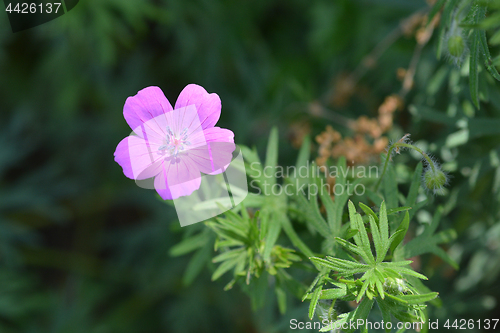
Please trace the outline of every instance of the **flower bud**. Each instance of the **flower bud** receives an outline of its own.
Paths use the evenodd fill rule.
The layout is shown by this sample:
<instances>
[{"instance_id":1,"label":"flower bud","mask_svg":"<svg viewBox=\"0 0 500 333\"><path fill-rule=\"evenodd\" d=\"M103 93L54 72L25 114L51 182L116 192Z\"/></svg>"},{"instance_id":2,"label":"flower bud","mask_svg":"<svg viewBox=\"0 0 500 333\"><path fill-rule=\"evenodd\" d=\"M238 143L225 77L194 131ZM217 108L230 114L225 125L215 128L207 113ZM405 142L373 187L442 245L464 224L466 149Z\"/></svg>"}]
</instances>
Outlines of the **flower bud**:
<instances>
[{"instance_id":1,"label":"flower bud","mask_svg":"<svg viewBox=\"0 0 500 333\"><path fill-rule=\"evenodd\" d=\"M393 294L404 293L408 290L405 281L401 279L397 278L393 278L389 277L390 278L385 278L384 283L384 289L389 292Z\"/></svg>"},{"instance_id":2,"label":"flower bud","mask_svg":"<svg viewBox=\"0 0 500 333\"><path fill-rule=\"evenodd\" d=\"M435 170L428 168L425 172L423 177L424 183L427 189L432 190L436 194L444 194L444 187L448 181L446 174L441 170L435 167Z\"/></svg>"},{"instance_id":3,"label":"flower bud","mask_svg":"<svg viewBox=\"0 0 500 333\"><path fill-rule=\"evenodd\" d=\"M448 50L451 56L456 57L461 57L464 51L465 47L464 41L462 37L463 36L458 35L456 36L451 36L448 41Z\"/></svg>"}]
</instances>

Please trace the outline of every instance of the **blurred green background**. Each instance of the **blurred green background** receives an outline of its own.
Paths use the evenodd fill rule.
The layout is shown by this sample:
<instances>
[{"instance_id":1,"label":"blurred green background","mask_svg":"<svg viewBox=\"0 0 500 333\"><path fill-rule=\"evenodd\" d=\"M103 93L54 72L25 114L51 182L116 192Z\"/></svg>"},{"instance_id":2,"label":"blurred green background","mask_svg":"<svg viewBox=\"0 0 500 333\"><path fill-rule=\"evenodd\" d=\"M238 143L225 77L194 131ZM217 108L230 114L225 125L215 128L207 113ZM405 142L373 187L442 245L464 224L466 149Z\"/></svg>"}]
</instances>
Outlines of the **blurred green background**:
<instances>
[{"instance_id":1,"label":"blurred green background","mask_svg":"<svg viewBox=\"0 0 500 333\"><path fill-rule=\"evenodd\" d=\"M146 86L159 85L172 104L186 84L195 83L220 96L223 107L219 126L233 130L236 143L256 146L263 153L270 128L276 124L280 130L280 164L293 163L297 150L293 145L306 123L312 135L318 135L329 123L345 135L350 132L334 121L340 117L355 119L362 115L374 117L386 96L399 92L402 84L397 75L398 68L407 68L416 49L415 37L404 35L394 40L358 81L351 98L344 103L330 102L342 75L357 70L367 55L398 28L402 20L429 7L425 1L375 0L255 0L251 1L211 0L83 0L72 10L54 21L13 34L5 12L0 20L0 332L102 333L118 332L287 332L289 318L306 318L308 304L296 301L285 317L278 313L272 297L265 309L252 313L248 297L238 288L223 292L224 281L210 282L211 264L188 286L181 280L190 258L169 256L168 250L183 237L173 207L163 204L153 191L142 189L126 178L112 156L118 142L131 132L121 114L125 99ZM413 88L406 94L405 108L397 113L390 139L410 131L414 140L426 146L445 162L455 178L448 197L436 200L447 205L444 227L454 227L460 236L450 250L462 267L458 273L430 256L426 260L430 288L439 292L445 305L433 315L440 318L498 318L500 254L499 163L493 161L499 147L499 129L460 142L448 138L459 130L444 118L451 116L500 118L498 87L488 78L481 77L484 106L477 112L469 101L467 76L450 62L436 59L436 45L440 38L437 32L422 50ZM332 114L311 114L310 102L324 102ZM414 165L417 160L402 156L402 160Z\"/></svg>"}]
</instances>

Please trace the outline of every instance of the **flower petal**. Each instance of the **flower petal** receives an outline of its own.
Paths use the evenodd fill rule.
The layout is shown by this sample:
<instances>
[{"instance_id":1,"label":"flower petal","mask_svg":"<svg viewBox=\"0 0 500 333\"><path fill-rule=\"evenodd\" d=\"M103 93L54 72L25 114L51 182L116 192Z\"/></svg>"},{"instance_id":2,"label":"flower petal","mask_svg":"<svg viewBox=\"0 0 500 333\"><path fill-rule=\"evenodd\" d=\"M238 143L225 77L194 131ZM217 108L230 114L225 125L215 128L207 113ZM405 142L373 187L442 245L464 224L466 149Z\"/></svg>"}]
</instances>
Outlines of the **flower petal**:
<instances>
[{"instance_id":1,"label":"flower petal","mask_svg":"<svg viewBox=\"0 0 500 333\"><path fill-rule=\"evenodd\" d=\"M165 160L161 171L155 178L154 184L155 188L161 197L165 200L176 199L182 196L187 196L191 194L200 187L201 181L201 175L197 167L192 162L190 159L186 159L184 155L176 158L174 157Z\"/></svg>"},{"instance_id":2,"label":"flower petal","mask_svg":"<svg viewBox=\"0 0 500 333\"><path fill-rule=\"evenodd\" d=\"M160 145L149 142L142 138L135 136L128 136L121 141L114 152L115 160L123 169L124 174L129 178L136 180L140 180L150 178L155 176L161 171L160 167L163 162L163 156L156 153Z\"/></svg>"},{"instance_id":3,"label":"flower petal","mask_svg":"<svg viewBox=\"0 0 500 333\"><path fill-rule=\"evenodd\" d=\"M162 119L162 115L173 110L171 105L160 88L153 86L141 90L134 96L128 97L125 103L123 113L127 122L133 131L139 136L143 137L144 125L146 125L148 134L152 131L157 132L164 129L161 124L157 124L157 120ZM162 137L164 133L157 133ZM143 128L141 129L141 124Z\"/></svg>"},{"instance_id":4,"label":"flower petal","mask_svg":"<svg viewBox=\"0 0 500 333\"><path fill-rule=\"evenodd\" d=\"M218 127L211 127L213 128L206 129L203 131L207 142L225 142L234 143L234 133L230 130Z\"/></svg>"},{"instance_id":5,"label":"flower petal","mask_svg":"<svg viewBox=\"0 0 500 333\"><path fill-rule=\"evenodd\" d=\"M235 149L234 138L233 132L229 130L217 127L213 127L204 130L202 134L198 134L190 138L194 143L203 142L204 144L191 149L187 152L187 156L193 161L200 171L206 174L217 174L223 172L232 161L232 154Z\"/></svg>"},{"instance_id":6,"label":"flower petal","mask_svg":"<svg viewBox=\"0 0 500 333\"><path fill-rule=\"evenodd\" d=\"M201 86L194 84L189 84L181 92L175 104L175 109L191 105L195 105L198 113L200 122L203 129L206 129L214 126L219 119L221 111L221 102L219 96L214 93L210 94Z\"/></svg>"}]
</instances>

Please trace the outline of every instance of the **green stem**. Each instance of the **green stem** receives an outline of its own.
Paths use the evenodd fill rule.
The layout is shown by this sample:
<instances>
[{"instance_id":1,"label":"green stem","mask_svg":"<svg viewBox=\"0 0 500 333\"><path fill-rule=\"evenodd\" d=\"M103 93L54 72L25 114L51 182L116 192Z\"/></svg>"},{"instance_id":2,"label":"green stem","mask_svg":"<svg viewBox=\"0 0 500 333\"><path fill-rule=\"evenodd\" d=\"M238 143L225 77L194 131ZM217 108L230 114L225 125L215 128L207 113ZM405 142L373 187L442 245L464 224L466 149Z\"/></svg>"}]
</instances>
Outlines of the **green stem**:
<instances>
[{"instance_id":1,"label":"green stem","mask_svg":"<svg viewBox=\"0 0 500 333\"><path fill-rule=\"evenodd\" d=\"M381 183L383 176L385 175L390 157L393 150L398 147L405 147L411 149L413 149L421 154L425 158L427 162L430 166L433 172L435 172L435 166L433 162L427 154L421 149L413 145L401 142L396 142L389 147L386 159L384 165L383 171L379 179L376 184L374 189L375 191L376 192Z\"/></svg>"}]
</instances>

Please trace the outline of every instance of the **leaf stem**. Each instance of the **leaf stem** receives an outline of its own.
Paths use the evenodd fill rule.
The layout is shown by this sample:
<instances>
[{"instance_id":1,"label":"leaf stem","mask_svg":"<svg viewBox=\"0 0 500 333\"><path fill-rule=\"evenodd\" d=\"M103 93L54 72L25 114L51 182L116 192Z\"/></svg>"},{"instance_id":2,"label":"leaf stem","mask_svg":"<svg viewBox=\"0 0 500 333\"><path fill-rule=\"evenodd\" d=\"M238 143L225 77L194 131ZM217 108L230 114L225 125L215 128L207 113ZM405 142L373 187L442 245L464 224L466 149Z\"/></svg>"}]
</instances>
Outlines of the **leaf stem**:
<instances>
[{"instance_id":1,"label":"leaf stem","mask_svg":"<svg viewBox=\"0 0 500 333\"><path fill-rule=\"evenodd\" d=\"M374 190L377 191L377 190L381 183L382 179L386 172L388 164L389 161L393 150L400 147L404 147L407 148L412 149L420 153L424 157L431 168L433 172L436 172L434 163L430 157L421 149L413 145L399 141L394 143L389 147L384 165L383 171L380 177L375 186Z\"/></svg>"}]
</instances>

